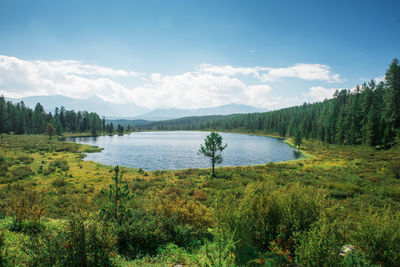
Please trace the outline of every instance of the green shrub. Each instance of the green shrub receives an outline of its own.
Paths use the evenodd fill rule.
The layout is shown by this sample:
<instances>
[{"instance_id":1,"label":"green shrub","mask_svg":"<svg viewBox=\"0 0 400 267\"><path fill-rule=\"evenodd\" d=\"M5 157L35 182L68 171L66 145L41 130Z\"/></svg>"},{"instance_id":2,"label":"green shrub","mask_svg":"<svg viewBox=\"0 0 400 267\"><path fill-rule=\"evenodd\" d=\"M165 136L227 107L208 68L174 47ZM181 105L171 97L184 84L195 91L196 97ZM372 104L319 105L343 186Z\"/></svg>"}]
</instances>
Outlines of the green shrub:
<instances>
[{"instance_id":1,"label":"green shrub","mask_svg":"<svg viewBox=\"0 0 400 267\"><path fill-rule=\"evenodd\" d=\"M26 166L19 166L11 171L11 177L16 180L19 180L27 178L31 175L33 174L33 172L30 167Z\"/></svg>"},{"instance_id":2,"label":"green shrub","mask_svg":"<svg viewBox=\"0 0 400 267\"><path fill-rule=\"evenodd\" d=\"M258 182L247 185L243 198L231 197L223 197L225 204L217 206L217 220L221 225L221 227L230 233L235 233L234 240L239 240L235 252L236 260L239 265L245 264L249 261L255 259L258 253L263 253L271 249L279 254L286 255L289 262L295 254L294 238L300 233L307 232L315 222L319 220L322 210L327 206L325 193L296 184L282 188L263 182Z\"/></svg>"},{"instance_id":3,"label":"green shrub","mask_svg":"<svg viewBox=\"0 0 400 267\"><path fill-rule=\"evenodd\" d=\"M32 163L34 159L31 157L24 155L23 156L19 156L17 159L21 162L25 164L30 164Z\"/></svg>"},{"instance_id":4,"label":"green shrub","mask_svg":"<svg viewBox=\"0 0 400 267\"><path fill-rule=\"evenodd\" d=\"M61 187L67 185L67 183L63 177L59 177L55 179L52 183L53 186L57 187Z\"/></svg>"},{"instance_id":5,"label":"green shrub","mask_svg":"<svg viewBox=\"0 0 400 267\"><path fill-rule=\"evenodd\" d=\"M345 199L349 197L352 197L353 195L353 194L346 191L344 191L335 189L331 191L330 194L331 197L337 199Z\"/></svg>"},{"instance_id":6,"label":"green shrub","mask_svg":"<svg viewBox=\"0 0 400 267\"><path fill-rule=\"evenodd\" d=\"M400 212L393 212L391 209L387 208L376 213L371 211L359 214L360 219L356 228L353 233L353 238L358 247L365 252L366 257L374 263L378 264L382 264L386 266L397 266L400 261Z\"/></svg>"},{"instance_id":7,"label":"green shrub","mask_svg":"<svg viewBox=\"0 0 400 267\"><path fill-rule=\"evenodd\" d=\"M46 206L43 198L40 194L35 191L23 191L17 192L13 191L15 192L11 192L10 197L8 208L8 215L12 216L13 220L10 226L10 230L15 231L19 231L27 233L33 233L40 232L42 228L40 221L46 210Z\"/></svg>"},{"instance_id":8,"label":"green shrub","mask_svg":"<svg viewBox=\"0 0 400 267\"><path fill-rule=\"evenodd\" d=\"M151 260L157 262L155 263L169 264L173 264L190 265L188 266L194 265L195 261L194 257L187 251L183 248L179 247L173 243L169 243L164 246L158 248L156 257L155 257Z\"/></svg>"},{"instance_id":9,"label":"green shrub","mask_svg":"<svg viewBox=\"0 0 400 267\"><path fill-rule=\"evenodd\" d=\"M395 177L395 178L399 179L400 177L400 160L393 160L388 163L388 165L389 169Z\"/></svg>"},{"instance_id":10,"label":"green shrub","mask_svg":"<svg viewBox=\"0 0 400 267\"><path fill-rule=\"evenodd\" d=\"M158 250L169 243L173 243L182 248L190 250L200 244L203 239L209 238L210 234L207 232L201 231L192 225L184 224L181 223L176 216L167 216L159 214L152 210L146 211L142 209L135 209L129 217L122 224L117 227L117 247L120 254L131 259L137 259L147 255L153 256L156 255Z\"/></svg>"},{"instance_id":11,"label":"green shrub","mask_svg":"<svg viewBox=\"0 0 400 267\"><path fill-rule=\"evenodd\" d=\"M353 250L343 256L343 265L341 266L347 266L351 267L355 266L360 267L374 267L379 265L373 265L366 257L365 253L359 250Z\"/></svg>"},{"instance_id":12,"label":"green shrub","mask_svg":"<svg viewBox=\"0 0 400 267\"><path fill-rule=\"evenodd\" d=\"M58 159L54 161L50 164L51 167L55 167L61 169L62 171L66 171L70 169L69 168L67 161L62 159Z\"/></svg>"},{"instance_id":13,"label":"green shrub","mask_svg":"<svg viewBox=\"0 0 400 267\"><path fill-rule=\"evenodd\" d=\"M55 172L56 171L56 167L52 166L48 166L50 167L44 169L43 172L44 175L47 176Z\"/></svg>"},{"instance_id":14,"label":"green shrub","mask_svg":"<svg viewBox=\"0 0 400 267\"><path fill-rule=\"evenodd\" d=\"M108 224L99 225L92 221L85 222L80 216L76 216L69 220L65 228L57 229L47 229L39 234L31 235L23 248L24 252L29 256L28 266L113 266L110 258L113 251L114 244L113 231Z\"/></svg>"},{"instance_id":15,"label":"green shrub","mask_svg":"<svg viewBox=\"0 0 400 267\"><path fill-rule=\"evenodd\" d=\"M7 247L5 245L5 240L3 232L0 232L0 267L10 266L8 264L7 258L8 254L7 251Z\"/></svg>"},{"instance_id":16,"label":"green shrub","mask_svg":"<svg viewBox=\"0 0 400 267\"><path fill-rule=\"evenodd\" d=\"M206 240L204 246L200 249L200 253L197 257L197 262L199 262L201 266L213 266L222 267L235 266L235 256L234 252L237 241L234 240L234 233L230 234L218 228L212 230L213 237L213 241Z\"/></svg>"},{"instance_id":17,"label":"green shrub","mask_svg":"<svg viewBox=\"0 0 400 267\"><path fill-rule=\"evenodd\" d=\"M0 177L5 177L7 173L9 167L9 163L6 157L2 155L0 155Z\"/></svg>"},{"instance_id":18,"label":"green shrub","mask_svg":"<svg viewBox=\"0 0 400 267\"><path fill-rule=\"evenodd\" d=\"M304 266L343 266L342 262L343 258L340 254L343 244L343 234L340 224L336 223L332 223L326 218L321 218L310 230L301 234L299 238L296 239L296 262Z\"/></svg>"},{"instance_id":19,"label":"green shrub","mask_svg":"<svg viewBox=\"0 0 400 267\"><path fill-rule=\"evenodd\" d=\"M104 149L103 148L95 147L88 147L84 149L84 152L87 153L95 153L100 152Z\"/></svg>"}]
</instances>

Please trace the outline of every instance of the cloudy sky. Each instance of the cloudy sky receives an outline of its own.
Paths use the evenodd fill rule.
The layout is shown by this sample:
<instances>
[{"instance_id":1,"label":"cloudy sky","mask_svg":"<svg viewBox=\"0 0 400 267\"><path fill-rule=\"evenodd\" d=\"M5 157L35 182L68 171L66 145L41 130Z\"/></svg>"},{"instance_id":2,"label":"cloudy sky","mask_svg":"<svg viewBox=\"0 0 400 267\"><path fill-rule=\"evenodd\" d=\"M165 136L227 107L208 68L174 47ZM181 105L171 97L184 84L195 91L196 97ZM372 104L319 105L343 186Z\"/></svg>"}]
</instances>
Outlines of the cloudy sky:
<instances>
[{"instance_id":1,"label":"cloudy sky","mask_svg":"<svg viewBox=\"0 0 400 267\"><path fill-rule=\"evenodd\" d=\"M59 94L77 98L84 98L95 95L107 101L118 103L132 102L148 108L166 107L185 108L208 107L231 103L244 104L270 109L274 109L322 100L331 97L335 89L352 87L370 79L382 79L390 61L395 57L400 57L400 1L373 0L353 1L238 1L230 0L206 1L202 0L90 1L80 1L0 0L0 93L7 97L16 97Z\"/></svg>"}]
</instances>

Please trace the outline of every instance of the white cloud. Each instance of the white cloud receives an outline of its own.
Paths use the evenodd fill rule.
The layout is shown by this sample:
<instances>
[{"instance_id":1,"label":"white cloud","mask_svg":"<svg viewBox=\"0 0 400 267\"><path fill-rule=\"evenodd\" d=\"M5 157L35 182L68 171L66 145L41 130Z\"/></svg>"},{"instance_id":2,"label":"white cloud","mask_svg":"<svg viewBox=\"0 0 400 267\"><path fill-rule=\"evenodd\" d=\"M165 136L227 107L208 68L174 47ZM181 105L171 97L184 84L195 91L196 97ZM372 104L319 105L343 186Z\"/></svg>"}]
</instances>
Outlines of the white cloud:
<instances>
[{"instance_id":1,"label":"white cloud","mask_svg":"<svg viewBox=\"0 0 400 267\"><path fill-rule=\"evenodd\" d=\"M360 79L361 83L365 83L364 82L368 84L371 80L374 80L377 85L381 82L385 82L385 75L380 75L382 76L378 76L374 78L362 78Z\"/></svg>"},{"instance_id":2,"label":"white cloud","mask_svg":"<svg viewBox=\"0 0 400 267\"><path fill-rule=\"evenodd\" d=\"M199 71L204 72L216 74L233 76L238 75L250 75L255 77L264 82L269 81L276 81L282 78L296 78L309 81L320 80L318 81L335 82L340 82L344 81L341 79L339 74L333 74L331 71L329 66L320 64L310 64L300 63L289 67L281 68L262 67L258 66L254 67L234 67L229 65L221 66L215 66L208 64L203 64L197 67Z\"/></svg>"},{"instance_id":3,"label":"white cloud","mask_svg":"<svg viewBox=\"0 0 400 267\"><path fill-rule=\"evenodd\" d=\"M214 66L210 64L202 64L197 67L199 72L203 72L216 74L232 76L239 75L252 75L257 76L259 75L259 71L263 69L259 67L252 67L254 68L246 67L234 67L229 65L221 66Z\"/></svg>"},{"instance_id":4,"label":"white cloud","mask_svg":"<svg viewBox=\"0 0 400 267\"><path fill-rule=\"evenodd\" d=\"M250 104L251 101L246 93L247 85L240 80L234 77L222 76L218 76L206 73L197 73L187 72L187 73L176 75L167 75L163 76L155 73L150 76L153 82L140 87L135 88L131 90L131 97L135 103L140 103L147 107L159 106L161 102L165 106L184 108L190 108L207 107L232 103L245 103Z\"/></svg>"},{"instance_id":5,"label":"white cloud","mask_svg":"<svg viewBox=\"0 0 400 267\"><path fill-rule=\"evenodd\" d=\"M332 74L329 66L320 64L308 64L300 63L290 67L282 68L268 68L268 73L261 76L263 80L268 81L274 81L283 78L296 78L311 81L315 80L331 82L341 82L339 74Z\"/></svg>"},{"instance_id":6,"label":"white cloud","mask_svg":"<svg viewBox=\"0 0 400 267\"><path fill-rule=\"evenodd\" d=\"M87 64L73 60L63 60L53 61L35 60L31 61L0 55L0 93L8 97L21 97L35 95L49 95L60 94L71 97L82 98L96 95L105 100L117 103L133 102L139 105L151 108L164 107L189 108L208 107L232 103L243 104L272 109L299 104L306 96L316 100L331 96L331 89L320 87L312 87L307 94L303 94L303 98L294 97L289 99L271 95L273 91L270 85L265 82L269 80L277 80L289 77L306 80L329 81L339 80L339 75L331 72L329 66L316 64L297 64L287 68L251 67L216 66L208 64L198 65L193 72L188 72L172 75L165 75L158 73L146 74L129 70L116 69L95 65ZM250 85L249 78L253 79ZM242 76L247 76L244 80Z\"/></svg>"},{"instance_id":7,"label":"white cloud","mask_svg":"<svg viewBox=\"0 0 400 267\"><path fill-rule=\"evenodd\" d=\"M308 93L303 94L303 96L310 97L314 101L324 101L322 100L333 98L333 96L337 88L327 88L320 86L313 86L315 87L311 87Z\"/></svg>"},{"instance_id":8,"label":"white cloud","mask_svg":"<svg viewBox=\"0 0 400 267\"><path fill-rule=\"evenodd\" d=\"M384 75L374 78L375 82L377 83L375 84L380 84L378 83L386 81L385 80L385 76Z\"/></svg>"},{"instance_id":9,"label":"white cloud","mask_svg":"<svg viewBox=\"0 0 400 267\"><path fill-rule=\"evenodd\" d=\"M273 89L268 85L265 84L261 85L254 85L250 86L245 90L245 94L248 98L251 103L255 106L262 107L272 107L270 106L274 104L271 97L270 98L270 93Z\"/></svg>"},{"instance_id":10,"label":"white cloud","mask_svg":"<svg viewBox=\"0 0 400 267\"><path fill-rule=\"evenodd\" d=\"M51 61L44 61L40 60L30 61L22 60L17 58L0 55L0 72L2 93L12 97L20 97L32 95L48 95L61 94L72 97L87 97L95 94L104 99L117 102L122 101L126 95L128 90L123 86L112 79L120 77L142 78L143 74L131 71L109 68L93 65L84 64L78 61L69 60Z\"/></svg>"}]
</instances>

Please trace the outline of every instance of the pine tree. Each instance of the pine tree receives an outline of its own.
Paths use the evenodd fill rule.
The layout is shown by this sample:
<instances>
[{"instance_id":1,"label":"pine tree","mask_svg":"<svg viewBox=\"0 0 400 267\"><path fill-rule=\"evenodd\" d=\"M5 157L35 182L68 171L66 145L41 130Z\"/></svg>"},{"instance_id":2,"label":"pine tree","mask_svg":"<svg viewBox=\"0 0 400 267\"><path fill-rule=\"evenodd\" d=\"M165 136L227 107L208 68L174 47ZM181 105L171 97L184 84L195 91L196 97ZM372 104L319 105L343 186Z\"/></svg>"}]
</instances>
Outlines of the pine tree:
<instances>
[{"instance_id":1,"label":"pine tree","mask_svg":"<svg viewBox=\"0 0 400 267\"><path fill-rule=\"evenodd\" d=\"M33 132L37 134L42 133L45 131L45 124L44 115L45 115L43 106L39 103L37 103L35 107L35 109L33 113Z\"/></svg>"},{"instance_id":2,"label":"pine tree","mask_svg":"<svg viewBox=\"0 0 400 267\"><path fill-rule=\"evenodd\" d=\"M124 127L122 125L118 124L117 129L118 134L121 134L119 135L123 134L124 131Z\"/></svg>"},{"instance_id":3,"label":"pine tree","mask_svg":"<svg viewBox=\"0 0 400 267\"><path fill-rule=\"evenodd\" d=\"M114 218L112 219L119 224L122 224L124 220L129 216L129 210L126 206L126 202L133 198L133 194L130 193L127 183L122 188L122 173L117 165L114 169L115 174L112 179L114 183L110 185L108 190L101 190L101 193L107 194L109 199L109 203L101 209L100 214L104 217L108 219Z\"/></svg>"},{"instance_id":4,"label":"pine tree","mask_svg":"<svg viewBox=\"0 0 400 267\"><path fill-rule=\"evenodd\" d=\"M4 96L1 96L0 99L0 133L6 133L7 131L7 113L6 104Z\"/></svg>"},{"instance_id":5,"label":"pine tree","mask_svg":"<svg viewBox=\"0 0 400 267\"><path fill-rule=\"evenodd\" d=\"M51 122L52 126L53 125L55 129L55 134L59 136L62 136L63 134L63 127L59 118L58 117L54 117Z\"/></svg>"},{"instance_id":6,"label":"pine tree","mask_svg":"<svg viewBox=\"0 0 400 267\"><path fill-rule=\"evenodd\" d=\"M54 126L50 123L48 123L46 129L47 134L49 135L49 139L53 138L51 137L54 136L55 132L55 130Z\"/></svg>"},{"instance_id":7,"label":"pine tree","mask_svg":"<svg viewBox=\"0 0 400 267\"><path fill-rule=\"evenodd\" d=\"M294 138L294 141L295 147L296 145L299 150L302 143L302 134L300 130L297 130Z\"/></svg>"},{"instance_id":8,"label":"pine tree","mask_svg":"<svg viewBox=\"0 0 400 267\"><path fill-rule=\"evenodd\" d=\"M222 142L222 138L218 133L214 132L207 136L206 135L204 147L202 144L199 150L199 154L201 154L209 158L211 162L212 166L212 176L215 177L215 164L219 164L222 163L223 159L221 153L227 146L227 144L223 145Z\"/></svg>"},{"instance_id":9,"label":"pine tree","mask_svg":"<svg viewBox=\"0 0 400 267\"><path fill-rule=\"evenodd\" d=\"M389 68L386 73L385 78L384 98L385 106L384 116L387 125L385 133L386 138L386 142L391 143L396 133L396 130L400 129L400 68L399 61L396 57L392 62Z\"/></svg>"}]
</instances>

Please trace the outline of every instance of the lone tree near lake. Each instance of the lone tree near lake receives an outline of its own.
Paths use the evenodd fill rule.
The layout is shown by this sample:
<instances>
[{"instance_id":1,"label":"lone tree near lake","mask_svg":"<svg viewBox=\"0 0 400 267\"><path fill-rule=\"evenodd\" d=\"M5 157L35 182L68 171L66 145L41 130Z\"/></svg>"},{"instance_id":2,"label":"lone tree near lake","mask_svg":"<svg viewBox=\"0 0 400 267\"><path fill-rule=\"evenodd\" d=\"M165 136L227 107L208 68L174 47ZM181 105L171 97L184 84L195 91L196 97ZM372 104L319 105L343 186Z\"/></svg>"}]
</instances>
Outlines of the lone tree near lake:
<instances>
[{"instance_id":1,"label":"lone tree near lake","mask_svg":"<svg viewBox=\"0 0 400 267\"><path fill-rule=\"evenodd\" d=\"M300 130L298 130L295 135L294 137L294 141L295 147L296 145L299 150L302 143L302 134Z\"/></svg>"},{"instance_id":2,"label":"lone tree near lake","mask_svg":"<svg viewBox=\"0 0 400 267\"><path fill-rule=\"evenodd\" d=\"M49 137L50 140L53 135L54 137L55 131L55 130L54 126L50 123L48 123L46 127L46 131Z\"/></svg>"},{"instance_id":3,"label":"lone tree near lake","mask_svg":"<svg viewBox=\"0 0 400 267\"><path fill-rule=\"evenodd\" d=\"M199 150L199 154L201 154L209 158L211 162L212 166L212 176L215 177L215 164L219 164L222 163L223 159L221 153L227 146L227 144L222 145L222 138L218 133L214 132L213 131L210 135L206 136L204 145L202 144Z\"/></svg>"}]
</instances>

